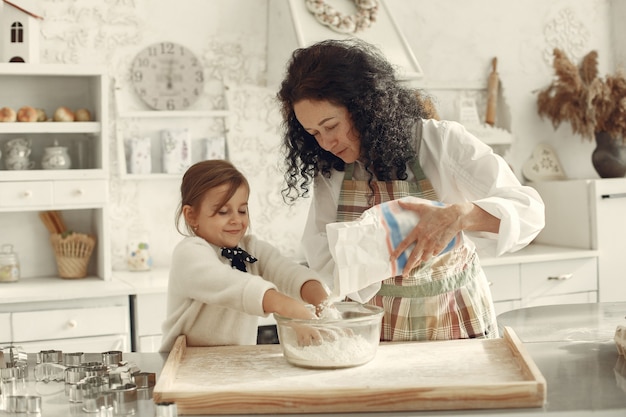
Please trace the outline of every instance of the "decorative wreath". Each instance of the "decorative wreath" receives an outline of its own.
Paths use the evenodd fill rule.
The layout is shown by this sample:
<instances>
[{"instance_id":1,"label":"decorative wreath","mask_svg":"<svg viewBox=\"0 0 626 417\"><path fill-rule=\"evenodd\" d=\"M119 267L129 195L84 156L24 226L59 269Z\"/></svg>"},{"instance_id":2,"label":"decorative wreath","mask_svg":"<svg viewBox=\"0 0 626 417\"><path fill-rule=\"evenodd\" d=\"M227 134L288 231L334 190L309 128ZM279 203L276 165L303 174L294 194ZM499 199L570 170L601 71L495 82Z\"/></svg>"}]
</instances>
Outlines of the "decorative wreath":
<instances>
[{"instance_id":1,"label":"decorative wreath","mask_svg":"<svg viewBox=\"0 0 626 417\"><path fill-rule=\"evenodd\" d=\"M355 33L369 28L375 20L378 12L379 4L379 0L354 0L357 10L356 14L345 16L326 3L324 0L305 0L307 8L315 17L320 23L339 33Z\"/></svg>"}]
</instances>

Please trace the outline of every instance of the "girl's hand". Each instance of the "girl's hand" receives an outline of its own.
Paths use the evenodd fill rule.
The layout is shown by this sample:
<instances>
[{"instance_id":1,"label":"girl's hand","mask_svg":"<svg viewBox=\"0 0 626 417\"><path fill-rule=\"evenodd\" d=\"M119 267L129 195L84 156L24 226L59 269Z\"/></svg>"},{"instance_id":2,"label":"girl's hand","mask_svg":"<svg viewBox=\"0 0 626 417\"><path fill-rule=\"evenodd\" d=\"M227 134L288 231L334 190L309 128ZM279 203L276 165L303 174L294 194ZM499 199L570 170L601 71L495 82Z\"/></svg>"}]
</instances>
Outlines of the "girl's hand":
<instances>
[{"instance_id":1,"label":"girl's hand","mask_svg":"<svg viewBox=\"0 0 626 417\"><path fill-rule=\"evenodd\" d=\"M301 298L306 302L315 306L319 306L327 302L329 294L325 286L320 282L316 280L312 279L305 282L302 286L300 292Z\"/></svg>"},{"instance_id":2,"label":"girl's hand","mask_svg":"<svg viewBox=\"0 0 626 417\"><path fill-rule=\"evenodd\" d=\"M301 302L275 290L276 289L271 289L266 291L263 298L263 308L265 313L277 313L285 317L301 319L316 319L315 313L310 310Z\"/></svg>"}]
</instances>

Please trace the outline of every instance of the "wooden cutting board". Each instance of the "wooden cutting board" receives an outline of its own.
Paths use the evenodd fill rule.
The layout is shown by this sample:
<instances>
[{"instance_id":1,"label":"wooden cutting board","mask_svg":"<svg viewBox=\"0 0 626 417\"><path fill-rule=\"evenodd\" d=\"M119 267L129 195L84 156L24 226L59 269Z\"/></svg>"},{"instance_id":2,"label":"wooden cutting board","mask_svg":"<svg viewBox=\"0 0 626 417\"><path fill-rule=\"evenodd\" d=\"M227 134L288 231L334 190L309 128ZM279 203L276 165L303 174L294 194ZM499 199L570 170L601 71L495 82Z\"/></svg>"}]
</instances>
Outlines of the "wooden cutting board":
<instances>
[{"instance_id":1,"label":"wooden cutting board","mask_svg":"<svg viewBox=\"0 0 626 417\"><path fill-rule=\"evenodd\" d=\"M329 370L300 368L289 364L283 356L279 345L208 347L186 347L186 336L179 336L166 362L154 390L154 402L176 402L179 414L187 415L210 414L276 414L472 409L538 407L544 406L546 396L546 381L512 329L507 327L503 338L483 340L478 339L428 342L381 343L374 360L359 367Z\"/></svg>"}]
</instances>

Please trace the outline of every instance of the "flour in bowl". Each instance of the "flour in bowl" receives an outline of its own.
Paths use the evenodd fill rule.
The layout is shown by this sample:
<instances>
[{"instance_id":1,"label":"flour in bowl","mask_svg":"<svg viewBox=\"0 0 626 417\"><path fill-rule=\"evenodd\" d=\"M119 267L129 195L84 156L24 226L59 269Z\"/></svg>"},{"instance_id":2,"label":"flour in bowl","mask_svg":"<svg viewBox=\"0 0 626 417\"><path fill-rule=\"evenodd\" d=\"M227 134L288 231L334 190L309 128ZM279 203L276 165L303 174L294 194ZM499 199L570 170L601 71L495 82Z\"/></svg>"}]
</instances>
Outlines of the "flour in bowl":
<instances>
[{"instance_id":1,"label":"flour in bowl","mask_svg":"<svg viewBox=\"0 0 626 417\"><path fill-rule=\"evenodd\" d=\"M304 366L323 367L346 367L359 365L369 361L375 354L376 348L360 335L343 335L333 340L324 340L320 345L297 346L294 344L284 344L283 347L287 354L288 359L296 364Z\"/></svg>"}]
</instances>

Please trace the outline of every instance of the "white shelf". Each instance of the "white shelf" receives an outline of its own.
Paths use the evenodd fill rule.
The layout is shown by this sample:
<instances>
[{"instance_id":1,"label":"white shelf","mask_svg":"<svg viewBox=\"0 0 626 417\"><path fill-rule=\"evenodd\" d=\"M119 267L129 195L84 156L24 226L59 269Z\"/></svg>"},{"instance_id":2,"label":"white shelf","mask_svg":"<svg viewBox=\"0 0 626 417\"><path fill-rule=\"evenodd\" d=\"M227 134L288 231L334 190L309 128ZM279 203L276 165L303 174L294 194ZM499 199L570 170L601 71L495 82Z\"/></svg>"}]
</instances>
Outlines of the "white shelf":
<instances>
[{"instance_id":1,"label":"white shelf","mask_svg":"<svg viewBox=\"0 0 626 417\"><path fill-rule=\"evenodd\" d=\"M16 75L39 76L43 75L48 76L64 76L62 77L87 76L92 75L97 76L102 74L102 67L97 66L83 65L51 64L35 64L13 63L0 63L0 74L7 75Z\"/></svg>"},{"instance_id":2,"label":"white shelf","mask_svg":"<svg viewBox=\"0 0 626 417\"><path fill-rule=\"evenodd\" d=\"M177 174L160 173L144 174L138 174L122 173L121 178L127 180L138 180L143 181L150 180L148 181L161 180L181 180L183 173Z\"/></svg>"},{"instance_id":3,"label":"white shelf","mask_svg":"<svg viewBox=\"0 0 626 417\"><path fill-rule=\"evenodd\" d=\"M30 123L26 122L14 122L12 123L0 123L0 133L31 133L35 134L40 133L77 133L96 134L101 132L101 122L34 122Z\"/></svg>"},{"instance_id":4,"label":"white shelf","mask_svg":"<svg viewBox=\"0 0 626 417\"><path fill-rule=\"evenodd\" d=\"M35 169L31 170L1 170L0 183L4 182L19 181L37 181L60 180L96 179L107 179L107 172L103 169L79 169L57 170L50 170Z\"/></svg>"},{"instance_id":5,"label":"white shelf","mask_svg":"<svg viewBox=\"0 0 626 417\"><path fill-rule=\"evenodd\" d=\"M120 113L118 116L121 118L135 118L139 119L152 118L190 118L213 117L227 117L230 113L226 110L207 110L185 111L158 111L132 111Z\"/></svg>"}]
</instances>

